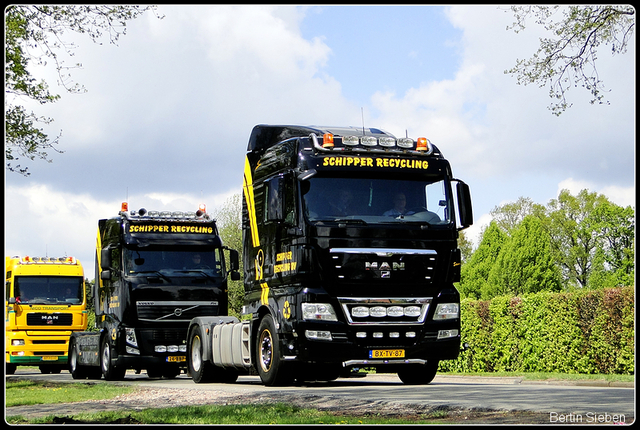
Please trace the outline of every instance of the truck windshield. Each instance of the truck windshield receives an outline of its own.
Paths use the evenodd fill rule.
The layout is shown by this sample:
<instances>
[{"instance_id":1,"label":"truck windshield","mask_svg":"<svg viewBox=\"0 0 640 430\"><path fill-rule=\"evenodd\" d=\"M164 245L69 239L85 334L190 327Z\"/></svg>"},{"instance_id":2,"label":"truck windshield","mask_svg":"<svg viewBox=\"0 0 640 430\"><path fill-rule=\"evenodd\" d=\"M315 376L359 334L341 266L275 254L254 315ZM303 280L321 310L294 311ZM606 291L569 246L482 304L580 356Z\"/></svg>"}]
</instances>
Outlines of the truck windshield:
<instances>
[{"instance_id":1,"label":"truck windshield","mask_svg":"<svg viewBox=\"0 0 640 430\"><path fill-rule=\"evenodd\" d=\"M440 177L429 180L414 180L383 178L350 178L312 177L302 187L305 214L310 221L349 221L372 224L414 222L432 225L440 225L449 224L451 220L451 211L446 182Z\"/></svg>"},{"instance_id":2,"label":"truck windshield","mask_svg":"<svg viewBox=\"0 0 640 430\"><path fill-rule=\"evenodd\" d=\"M73 276L15 276L14 294L17 303L42 304L80 304L83 300L83 278Z\"/></svg>"},{"instance_id":3,"label":"truck windshield","mask_svg":"<svg viewBox=\"0 0 640 430\"><path fill-rule=\"evenodd\" d=\"M222 276L224 270L220 248L190 247L188 248L165 248L125 249L124 256L125 273L131 276L154 274L165 275L171 273L180 272L184 274L196 276Z\"/></svg>"}]
</instances>

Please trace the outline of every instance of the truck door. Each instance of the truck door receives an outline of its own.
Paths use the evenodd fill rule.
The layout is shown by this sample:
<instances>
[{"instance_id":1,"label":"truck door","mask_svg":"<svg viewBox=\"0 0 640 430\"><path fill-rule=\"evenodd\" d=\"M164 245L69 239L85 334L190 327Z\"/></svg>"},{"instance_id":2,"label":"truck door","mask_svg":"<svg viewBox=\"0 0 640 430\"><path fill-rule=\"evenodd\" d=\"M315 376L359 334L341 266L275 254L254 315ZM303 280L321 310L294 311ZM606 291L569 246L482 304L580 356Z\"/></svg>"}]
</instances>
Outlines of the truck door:
<instances>
[{"instance_id":1,"label":"truck door","mask_svg":"<svg viewBox=\"0 0 640 430\"><path fill-rule=\"evenodd\" d=\"M295 200L295 182L291 174L275 176L266 183L265 196L266 207L265 218L264 239L266 254L270 254L268 258L272 287L280 287L288 285L297 269L298 256L292 242L297 238L298 227Z\"/></svg>"}]
</instances>

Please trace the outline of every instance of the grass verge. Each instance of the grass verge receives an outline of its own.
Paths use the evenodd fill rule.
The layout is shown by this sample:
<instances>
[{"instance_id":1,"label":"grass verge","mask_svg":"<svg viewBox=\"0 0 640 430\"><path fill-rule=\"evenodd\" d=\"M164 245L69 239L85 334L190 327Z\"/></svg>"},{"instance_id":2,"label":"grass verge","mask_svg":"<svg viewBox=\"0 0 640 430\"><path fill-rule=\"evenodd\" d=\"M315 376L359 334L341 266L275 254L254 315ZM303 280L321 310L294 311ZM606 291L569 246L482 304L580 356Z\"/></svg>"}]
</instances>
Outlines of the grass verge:
<instances>
[{"instance_id":1,"label":"grass verge","mask_svg":"<svg viewBox=\"0 0 640 430\"><path fill-rule=\"evenodd\" d=\"M128 387L102 383L88 383L76 384L21 380L16 381L6 381L5 402L6 407L25 405L77 402L91 400L111 399L117 396L135 391L135 387Z\"/></svg>"}]
</instances>

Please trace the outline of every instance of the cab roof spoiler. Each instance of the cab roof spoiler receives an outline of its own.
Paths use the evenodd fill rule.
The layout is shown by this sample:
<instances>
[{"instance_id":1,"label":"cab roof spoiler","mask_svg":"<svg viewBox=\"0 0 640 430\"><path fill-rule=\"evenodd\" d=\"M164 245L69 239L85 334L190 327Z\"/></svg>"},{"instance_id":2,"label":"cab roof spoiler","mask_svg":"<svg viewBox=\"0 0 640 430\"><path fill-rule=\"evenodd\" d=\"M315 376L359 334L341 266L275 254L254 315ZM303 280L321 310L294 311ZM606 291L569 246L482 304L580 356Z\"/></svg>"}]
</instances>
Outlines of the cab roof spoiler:
<instances>
[{"instance_id":1,"label":"cab roof spoiler","mask_svg":"<svg viewBox=\"0 0 640 430\"><path fill-rule=\"evenodd\" d=\"M250 137L247 150L248 152L263 151L276 144L285 140L298 137L309 137L312 133L321 136L326 133L330 133L339 136L349 135L368 136L383 136L396 137L391 134L378 128L348 127L320 126L277 125L265 125L263 124L254 126Z\"/></svg>"}]
</instances>

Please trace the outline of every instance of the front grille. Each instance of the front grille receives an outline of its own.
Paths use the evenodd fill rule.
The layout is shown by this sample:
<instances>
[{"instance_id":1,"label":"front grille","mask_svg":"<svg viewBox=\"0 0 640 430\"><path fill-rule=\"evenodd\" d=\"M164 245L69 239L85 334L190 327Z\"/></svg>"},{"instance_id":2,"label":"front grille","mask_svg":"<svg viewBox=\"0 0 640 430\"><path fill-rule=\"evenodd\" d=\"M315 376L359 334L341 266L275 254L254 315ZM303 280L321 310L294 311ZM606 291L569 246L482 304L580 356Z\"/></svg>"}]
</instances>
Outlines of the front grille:
<instances>
[{"instance_id":1,"label":"front grille","mask_svg":"<svg viewBox=\"0 0 640 430\"><path fill-rule=\"evenodd\" d=\"M175 301L136 301L138 315L138 319L143 321L166 322L189 321L198 316L218 315L218 301L199 301L195 302Z\"/></svg>"},{"instance_id":2,"label":"front grille","mask_svg":"<svg viewBox=\"0 0 640 430\"><path fill-rule=\"evenodd\" d=\"M67 342L68 341L64 339L60 340L48 340L44 339L46 340L34 340L31 342L35 345L43 345L66 344Z\"/></svg>"},{"instance_id":3,"label":"front grille","mask_svg":"<svg viewBox=\"0 0 640 430\"><path fill-rule=\"evenodd\" d=\"M355 298L343 297L338 299L347 320L350 325L403 325L421 323L425 321L426 317L432 298Z\"/></svg>"},{"instance_id":4,"label":"front grille","mask_svg":"<svg viewBox=\"0 0 640 430\"><path fill-rule=\"evenodd\" d=\"M72 325L73 319L73 315L64 313L31 313L27 315L27 325L32 326L67 326Z\"/></svg>"}]
</instances>

